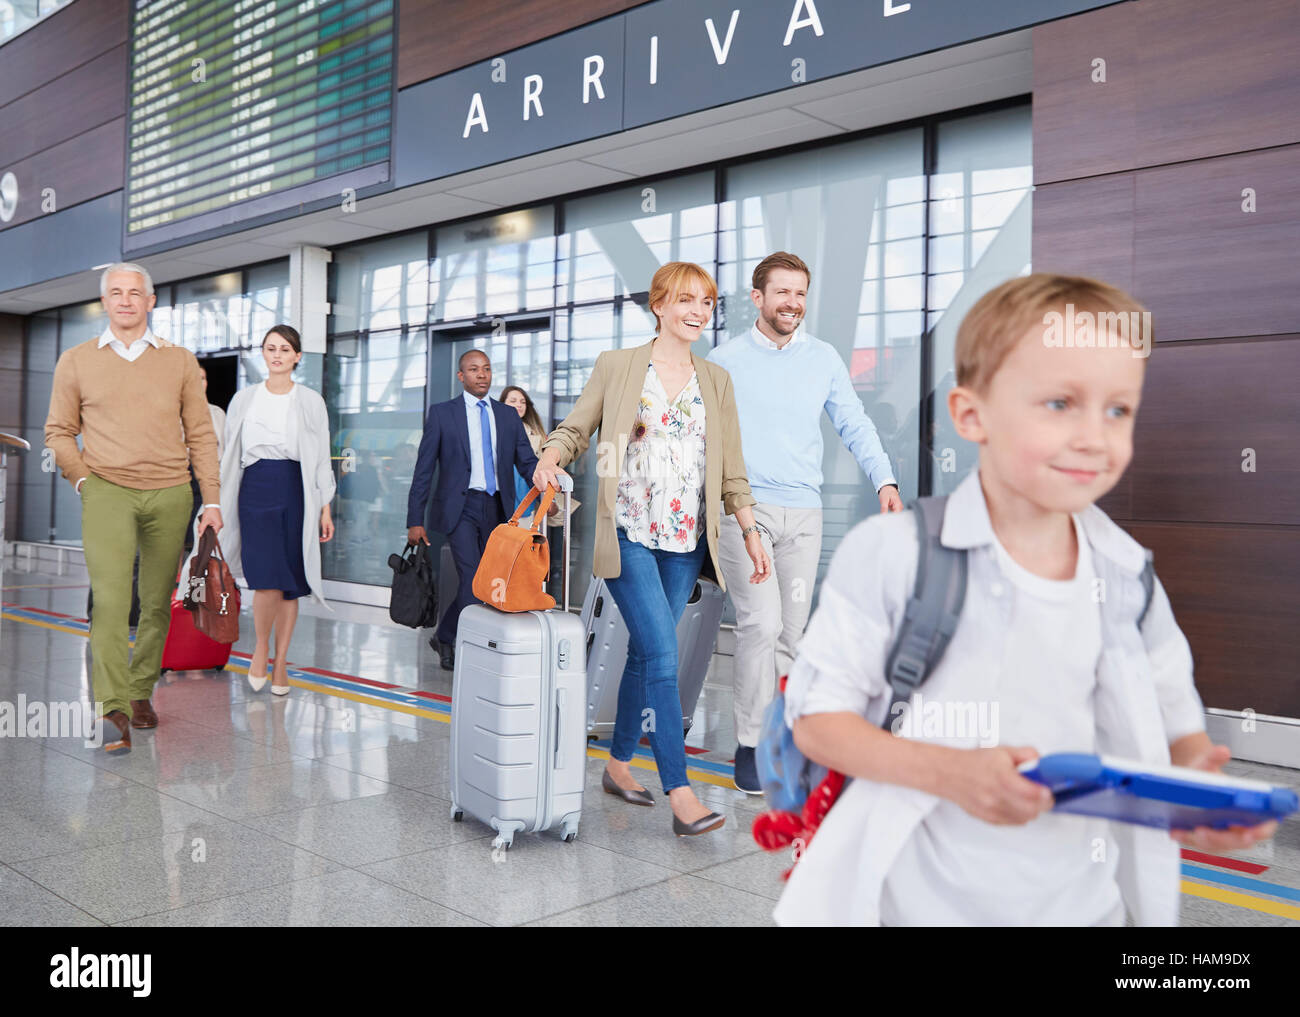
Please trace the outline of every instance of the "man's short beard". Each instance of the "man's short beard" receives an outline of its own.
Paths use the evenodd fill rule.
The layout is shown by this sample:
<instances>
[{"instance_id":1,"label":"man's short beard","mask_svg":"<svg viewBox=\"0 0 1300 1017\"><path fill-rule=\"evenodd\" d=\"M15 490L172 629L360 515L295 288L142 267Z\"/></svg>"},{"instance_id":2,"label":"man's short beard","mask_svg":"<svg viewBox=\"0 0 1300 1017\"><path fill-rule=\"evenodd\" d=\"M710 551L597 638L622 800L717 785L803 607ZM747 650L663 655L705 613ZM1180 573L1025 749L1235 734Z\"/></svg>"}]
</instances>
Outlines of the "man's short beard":
<instances>
[{"instance_id":1,"label":"man's short beard","mask_svg":"<svg viewBox=\"0 0 1300 1017\"><path fill-rule=\"evenodd\" d=\"M772 330L782 335L790 335L794 333L802 322L802 316L798 317L792 327L786 330L780 319L779 312L769 317L764 315L764 320Z\"/></svg>"}]
</instances>

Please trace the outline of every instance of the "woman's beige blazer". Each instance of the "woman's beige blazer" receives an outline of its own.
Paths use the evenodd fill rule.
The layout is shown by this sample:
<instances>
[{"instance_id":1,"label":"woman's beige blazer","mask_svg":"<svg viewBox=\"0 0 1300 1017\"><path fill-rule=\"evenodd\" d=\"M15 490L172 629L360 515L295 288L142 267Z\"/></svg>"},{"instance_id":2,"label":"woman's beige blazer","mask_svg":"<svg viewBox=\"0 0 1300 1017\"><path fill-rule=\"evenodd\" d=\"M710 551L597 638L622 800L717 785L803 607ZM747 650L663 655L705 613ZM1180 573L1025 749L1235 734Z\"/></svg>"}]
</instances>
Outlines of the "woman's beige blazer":
<instances>
[{"instance_id":1,"label":"woman's beige blazer","mask_svg":"<svg viewBox=\"0 0 1300 1017\"><path fill-rule=\"evenodd\" d=\"M593 575L610 579L620 574L621 566L615 522L616 498L629 437L634 427L653 345L649 343L635 348L602 352L572 412L552 432L541 448L555 448L560 452L559 466L566 466L588 449L590 435L599 428L596 468L599 477ZM755 503L746 476L739 424L730 376L723 367L692 354L692 360L699 381L706 417L706 472L704 497L709 558L703 571L725 588L718 565L719 502L728 514Z\"/></svg>"}]
</instances>

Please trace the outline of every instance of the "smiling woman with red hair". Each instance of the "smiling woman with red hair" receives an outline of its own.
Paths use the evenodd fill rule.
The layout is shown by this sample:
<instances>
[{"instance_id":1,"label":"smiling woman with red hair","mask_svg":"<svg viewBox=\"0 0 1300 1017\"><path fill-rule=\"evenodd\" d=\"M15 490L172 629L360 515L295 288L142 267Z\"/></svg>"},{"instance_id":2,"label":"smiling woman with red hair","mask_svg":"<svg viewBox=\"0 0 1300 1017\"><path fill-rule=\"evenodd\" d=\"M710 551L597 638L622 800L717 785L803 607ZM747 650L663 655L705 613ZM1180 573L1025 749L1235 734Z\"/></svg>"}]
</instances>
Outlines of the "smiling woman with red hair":
<instances>
[{"instance_id":1,"label":"smiling woman with red hair","mask_svg":"<svg viewBox=\"0 0 1300 1017\"><path fill-rule=\"evenodd\" d=\"M717 555L721 503L742 528L754 570L749 582L764 582L772 571L754 522L730 377L721 367L693 354L692 347L712 317L718 294L713 279L699 265L673 261L657 270L649 288L649 306L656 319L656 339L642 347L602 352L574 408L543 445L533 483L540 488L554 482L559 469L586 450L591 434L600 427L603 449L624 450L617 471L603 468L608 457L601 455L593 574L604 579L629 628L629 651L621 683L609 764L601 780L605 791L635 805L654 805L654 797L632 777L629 763L639 738L647 733L673 814L673 830L681 837L717 829L726 821L701 803L687 781L677 677L676 624L703 567L720 580Z\"/></svg>"}]
</instances>

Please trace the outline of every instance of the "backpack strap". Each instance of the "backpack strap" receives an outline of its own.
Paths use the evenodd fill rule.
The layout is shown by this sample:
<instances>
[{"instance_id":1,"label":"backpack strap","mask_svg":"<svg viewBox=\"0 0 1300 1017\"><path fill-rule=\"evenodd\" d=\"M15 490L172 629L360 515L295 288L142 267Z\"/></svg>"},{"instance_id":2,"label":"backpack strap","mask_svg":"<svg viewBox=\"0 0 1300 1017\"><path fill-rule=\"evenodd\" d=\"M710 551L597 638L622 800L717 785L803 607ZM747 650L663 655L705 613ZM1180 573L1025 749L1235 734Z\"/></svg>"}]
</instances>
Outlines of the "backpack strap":
<instances>
[{"instance_id":1,"label":"backpack strap","mask_svg":"<svg viewBox=\"0 0 1300 1017\"><path fill-rule=\"evenodd\" d=\"M1144 598L1142 608L1137 620L1137 625L1140 630L1153 598L1155 579L1151 552L1147 551L1143 568L1139 578L1142 585Z\"/></svg>"},{"instance_id":2,"label":"backpack strap","mask_svg":"<svg viewBox=\"0 0 1300 1017\"><path fill-rule=\"evenodd\" d=\"M917 498L910 507L917 521L919 548L916 582L895 641L886 659L886 679L892 690L892 699L886 722L893 718L893 705L908 700L929 676L942 657L959 621L967 585L967 551L944 547L940 541L947 496Z\"/></svg>"}]
</instances>

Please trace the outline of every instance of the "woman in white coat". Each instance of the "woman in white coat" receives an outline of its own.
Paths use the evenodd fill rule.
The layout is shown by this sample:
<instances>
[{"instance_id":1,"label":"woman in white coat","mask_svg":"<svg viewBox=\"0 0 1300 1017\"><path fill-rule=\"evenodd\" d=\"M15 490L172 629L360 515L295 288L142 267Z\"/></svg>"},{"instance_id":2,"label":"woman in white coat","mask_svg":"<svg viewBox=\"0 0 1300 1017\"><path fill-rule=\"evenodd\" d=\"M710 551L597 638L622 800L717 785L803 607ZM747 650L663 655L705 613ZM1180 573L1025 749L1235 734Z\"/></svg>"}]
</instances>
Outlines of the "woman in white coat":
<instances>
[{"instance_id":1,"label":"woman in white coat","mask_svg":"<svg viewBox=\"0 0 1300 1017\"><path fill-rule=\"evenodd\" d=\"M232 570L252 589L256 644L247 675L254 692L266 684L272 631L276 640L271 692L277 695L288 695L287 655L298 613L298 598L312 594L323 605L320 545L335 535L330 506L335 491L327 411L321 395L293 381L292 374L302 357L300 335L289 325L276 325L266 334L261 348L268 370L267 381L239 391L229 405L221 467L222 544Z\"/></svg>"}]
</instances>

